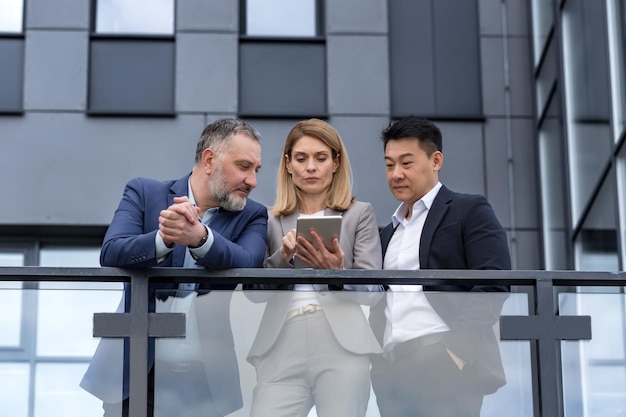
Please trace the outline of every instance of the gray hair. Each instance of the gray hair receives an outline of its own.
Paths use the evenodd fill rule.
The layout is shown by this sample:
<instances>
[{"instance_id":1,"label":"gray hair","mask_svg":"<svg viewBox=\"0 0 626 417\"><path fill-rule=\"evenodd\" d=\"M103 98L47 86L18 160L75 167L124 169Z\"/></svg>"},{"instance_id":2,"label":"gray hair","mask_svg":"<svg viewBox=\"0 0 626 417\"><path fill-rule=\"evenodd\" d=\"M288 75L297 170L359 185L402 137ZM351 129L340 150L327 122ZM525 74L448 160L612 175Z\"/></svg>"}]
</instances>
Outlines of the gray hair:
<instances>
[{"instance_id":1,"label":"gray hair","mask_svg":"<svg viewBox=\"0 0 626 417\"><path fill-rule=\"evenodd\" d=\"M224 118L216 121L208 125L203 131L198 142L195 157L195 164L200 163L203 151L209 148L215 152L218 158L221 158L224 153L229 150L232 145L232 136L237 133L243 133L255 141L260 142L260 136L259 132L246 122L238 119L230 118Z\"/></svg>"}]
</instances>

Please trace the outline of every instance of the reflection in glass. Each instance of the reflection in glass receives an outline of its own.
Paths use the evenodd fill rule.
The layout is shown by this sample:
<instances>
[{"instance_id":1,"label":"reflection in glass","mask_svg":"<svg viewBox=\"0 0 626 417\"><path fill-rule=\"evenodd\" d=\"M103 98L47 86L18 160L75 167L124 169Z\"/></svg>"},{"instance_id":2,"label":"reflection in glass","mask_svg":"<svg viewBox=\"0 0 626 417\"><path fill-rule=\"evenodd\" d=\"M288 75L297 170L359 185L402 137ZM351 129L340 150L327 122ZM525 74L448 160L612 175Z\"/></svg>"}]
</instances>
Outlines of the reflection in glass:
<instances>
[{"instance_id":1,"label":"reflection in glass","mask_svg":"<svg viewBox=\"0 0 626 417\"><path fill-rule=\"evenodd\" d=\"M560 315L591 315L592 339L588 341L562 341L561 346L565 415L597 416L616 417L626 415L626 380L625 311L626 299L624 294L614 294L620 288L606 288L605 293L583 294L563 293L559 295Z\"/></svg>"},{"instance_id":2,"label":"reflection in glass","mask_svg":"<svg viewBox=\"0 0 626 417\"><path fill-rule=\"evenodd\" d=\"M531 5L532 21L534 56L534 65L538 64L545 46L548 36L554 25L554 6L552 0L532 0Z\"/></svg>"},{"instance_id":3,"label":"reflection in glass","mask_svg":"<svg viewBox=\"0 0 626 417\"><path fill-rule=\"evenodd\" d=\"M615 186L613 170L607 176L598 195L595 199L591 208L584 222L576 240L576 269L584 271L618 271L617 233L615 208L616 204L614 192Z\"/></svg>"},{"instance_id":4,"label":"reflection in glass","mask_svg":"<svg viewBox=\"0 0 626 417\"><path fill-rule=\"evenodd\" d=\"M253 36L272 36L295 37L315 37L317 34L317 21L316 0L246 0L246 35Z\"/></svg>"},{"instance_id":5,"label":"reflection in glass","mask_svg":"<svg viewBox=\"0 0 626 417\"><path fill-rule=\"evenodd\" d=\"M23 292L19 290L22 286L22 282L14 281L0 281L0 349L3 347L16 347L20 345L20 338L23 300L22 299ZM0 267L24 266L24 253L7 253L0 253Z\"/></svg>"},{"instance_id":6,"label":"reflection in glass","mask_svg":"<svg viewBox=\"0 0 626 417\"><path fill-rule=\"evenodd\" d=\"M626 24L626 0L607 0L608 32L608 40L610 55L612 96L614 131L614 141L619 140L626 127L626 90L626 80L623 78L626 73L626 54L624 50L626 46L626 29L624 25Z\"/></svg>"},{"instance_id":7,"label":"reflection in glass","mask_svg":"<svg viewBox=\"0 0 626 417\"><path fill-rule=\"evenodd\" d=\"M23 31L23 0L0 0L0 32L19 33Z\"/></svg>"},{"instance_id":8,"label":"reflection in glass","mask_svg":"<svg viewBox=\"0 0 626 417\"><path fill-rule=\"evenodd\" d=\"M56 416L71 417L102 416L102 407L101 402L80 388L78 384L87 366L83 363L41 363L36 364L35 383L36 394L34 408L34 417L52 417Z\"/></svg>"},{"instance_id":9,"label":"reflection in glass","mask_svg":"<svg viewBox=\"0 0 626 417\"><path fill-rule=\"evenodd\" d=\"M29 383L29 368L28 364L14 363L0 363L0 403L3 416L20 417L29 417L29 391L28 387Z\"/></svg>"},{"instance_id":10,"label":"reflection in glass","mask_svg":"<svg viewBox=\"0 0 626 417\"><path fill-rule=\"evenodd\" d=\"M569 146L572 208L574 225L578 222L585 206L589 203L589 199L595 190L601 174L610 156L612 139L610 120L610 108L608 56L606 37L607 28L604 2L593 0L570 0L565 3L563 15L563 43L566 109Z\"/></svg>"},{"instance_id":11,"label":"reflection in glass","mask_svg":"<svg viewBox=\"0 0 626 417\"><path fill-rule=\"evenodd\" d=\"M622 203L626 201L626 148L622 147L619 154L616 159L617 201L621 203L618 205L619 215L619 236L622 243L620 256L621 262L621 270L625 270L626 260L626 248L624 242L626 242L626 204Z\"/></svg>"},{"instance_id":12,"label":"reflection in glass","mask_svg":"<svg viewBox=\"0 0 626 417\"><path fill-rule=\"evenodd\" d=\"M563 215L566 211L565 182L563 175L565 171L564 160L563 140L559 118L560 113L559 106L560 101L557 94L551 101L548 112L539 129L539 149L541 184L541 194L545 266L546 270L568 269L567 258L568 237L566 217Z\"/></svg>"},{"instance_id":13,"label":"reflection in glass","mask_svg":"<svg viewBox=\"0 0 626 417\"><path fill-rule=\"evenodd\" d=\"M132 34L155 35L172 35L174 31L174 0L97 0L95 32L101 34Z\"/></svg>"}]
</instances>

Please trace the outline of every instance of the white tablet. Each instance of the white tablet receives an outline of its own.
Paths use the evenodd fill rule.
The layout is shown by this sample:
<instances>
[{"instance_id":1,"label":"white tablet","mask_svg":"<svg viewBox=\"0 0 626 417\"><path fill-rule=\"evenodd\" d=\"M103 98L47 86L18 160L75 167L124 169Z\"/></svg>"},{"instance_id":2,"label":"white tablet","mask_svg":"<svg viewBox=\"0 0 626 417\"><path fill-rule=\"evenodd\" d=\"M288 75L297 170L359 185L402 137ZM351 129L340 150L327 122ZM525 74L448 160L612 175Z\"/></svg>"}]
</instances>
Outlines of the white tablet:
<instances>
[{"instance_id":1,"label":"white tablet","mask_svg":"<svg viewBox=\"0 0 626 417\"><path fill-rule=\"evenodd\" d=\"M342 216L338 215L334 215L330 216L300 216L297 220L297 235L303 235L314 245L314 241L310 233L311 229L315 230L320 236L328 249L332 249L332 240L335 235L339 240L340 238ZM294 268L310 268L311 266L296 257L294 260Z\"/></svg>"}]
</instances>

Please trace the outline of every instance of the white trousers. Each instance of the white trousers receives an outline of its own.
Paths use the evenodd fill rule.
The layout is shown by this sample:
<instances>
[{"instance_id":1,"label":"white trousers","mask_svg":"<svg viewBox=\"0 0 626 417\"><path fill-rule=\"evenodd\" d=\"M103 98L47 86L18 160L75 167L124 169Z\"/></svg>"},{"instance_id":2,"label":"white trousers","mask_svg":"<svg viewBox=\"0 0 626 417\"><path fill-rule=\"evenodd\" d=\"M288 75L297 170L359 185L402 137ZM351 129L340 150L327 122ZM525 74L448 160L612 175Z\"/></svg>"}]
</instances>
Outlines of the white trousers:
<instances>
[{"instance_id":1,"label":"white trousers","mask_svg":"<svg viewBox=\"0 0 626 417\"><path fill-rule=\"evenodd\" d=\"M334 336L323 311L319 311L294 317L285 323L275 344L267 354L254 360L257 376L257 384L255 388L251 408L251 417L306 417L311 409L315 405L318 417L361 417L365 416L370 393L370 360L368 355L361 355L350 352L341 347Z\"/></svg>"}]
</instances>

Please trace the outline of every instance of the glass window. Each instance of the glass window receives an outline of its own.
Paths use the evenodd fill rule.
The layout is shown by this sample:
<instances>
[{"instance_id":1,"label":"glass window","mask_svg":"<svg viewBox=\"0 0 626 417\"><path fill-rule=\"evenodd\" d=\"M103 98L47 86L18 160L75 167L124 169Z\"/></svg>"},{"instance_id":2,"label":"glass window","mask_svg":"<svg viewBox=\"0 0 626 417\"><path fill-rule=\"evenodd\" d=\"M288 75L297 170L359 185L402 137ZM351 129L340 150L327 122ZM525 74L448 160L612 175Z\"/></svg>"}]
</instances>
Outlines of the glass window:
<instances>
[{"instance_id":1,"label":"glass window","mask_svg":"<svg viewBox=\"0 0 626 417\"><path fill-rule=\"evenodd\" d=\"M554 22L554 5L552 0L532 0L531 3L532 22L534 62L536 66L539 63L548 37L550 32L553 28Z\"/></svg>"},{"instance_id":2,"label":"glass window","mask_svg":"<svg viewBox=\"0 0 626 417\"><path fill-rule=\"evenodd\" d=\"M626 269L626 148L622 147L619 155L616 160L616 170L617 174L616 178L617 186L617 200L619 203L619 225L621 244L621 265L620 269L622 270Z\"/></svg>"},{"instance_id":3,"label":"glass window","mask_svg":"<svg viewBox=\"0 0 626 417\"><path fill-rule=\"evenodd\" d=\"M607 5L608 27L609 53L611 68L611 91L613 111L613 132L614 140L617 141L626 133L626 90L626 80L624 74L626 74L626 54L624 49L626 46L626 29L624 25L626 24L626 0L608 0Z\"/></svg>"},{"instance_id":4,"label":"glass window","mask_svg":"<svg viewBox=\"0 0 626 417\"><path fill-rule=\"evenodd\" d=\"M239 114L249 117L264 116L323 117L326 113L326 73L325 44L315 42L254 42L240 43L240 87Z\"/></svg>"},{"instance_id":5,"label":"glass window","mask_svg":"<svg viewBox=\"0 0 626 417\"><path fill-rule=\"evenodd\" d=\"M95 32L101 34L131 34L172 35L174 32L174 0L97 0L96 5L96 13Z\"/></svg>"},{"instance_id":6,"label":"glass window","mask_svg":"<svg viewBox=\"0 0 626 417\"><path fill-rule=\"evenodd\" d=\"M170 115L174 113L175 90L175 48L173 40L130 39L91 39L89 91L89 110L91 114L127 114Z\"/></svg>"},{"instance_id":7,"label":"glass window","mask_svg":"<svg viewBox=\"0 0 626 417\"><path fill-rule=\"evenodd\" d=\"M614 172L612 169L607 176L584 221L576 240L576 270L587 271L619 271L617 243L616 213L615 212L616 204L614 191L615 187Z\"/></svg>"},{"instance_id":8,"label":"glass window","mask_svg":"<svg viewBox=\"0 0 626 417\"><path fill-rule=\"evenodd\" d=\"M559 102L560 104L559 94L554 94L550 103L547 114L543 120L539 130L539 148L541 187L541 196L542 212L545 267L546 270L558 270L569 269L567 253L568 242L567 218L563 214L566 210L564 150L560 119Z\"/></svg>"},{"instance_id":9,"label":"glass window","mask_svg":"<svg viewBox=\"0 0 626 417\"><path fill-rule=\"evenodd\" d=\"M389 29L390 70L391 88L391 112L393 117L402 117L411 114L419 114L426 117L442 117L457 118L482 117L482 107L478 15L477 1L458 0L440 1L411 1L389 0L389 21L394 22Z\"/></svg>"},{"instance_id":10,"label":"glass window","mask_svg":"<svg viewBox=\"0 0 626 417\"><path fill-rule=\"evenodd\" d=\"M23 30L23 0L0 0L0 32L17 33L21 33Z\"/></svg>"},{"instance_id":11,"label":"glass window","mask_svg":"<svg viewBox=\"0 0 626 417\"><path fill-rule=\"evenodd\" d=\"M612 140L607 35L605 3L594 0L570 0L565 3L563 14L563 52L565 89L566 117L569 151L573 224L578 223L585 207L589 205L589 200L597 188L602 174L606 167L612 151Z\"/></svg>"},{"instance_id":12,"label":"glass window","mask_svg":"<svg viewBox=\"0 0 626 417\"><path fill-rule=\"evenodd\" d=\"M269 36L292 37L314 37L318 35L317 30L318 25L317 20L318 15L317 10L317 0L245 0L245 34L249 36Z\"/></svg>"},{"instance_id":13,"label":"glass window","mask_svg":"<svg viewBox=\"0 0 626 417\"><path fill-rule=\"evenodd\" d=\"M24 54L24 38L0 38L0 57L2 57L2 62L0 66L0 112L8 112L12 113L22 111L23 105ZM3 5L0 2L0 11Z\"/></svg>"}]
</instances>

